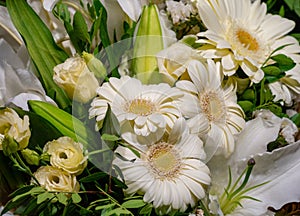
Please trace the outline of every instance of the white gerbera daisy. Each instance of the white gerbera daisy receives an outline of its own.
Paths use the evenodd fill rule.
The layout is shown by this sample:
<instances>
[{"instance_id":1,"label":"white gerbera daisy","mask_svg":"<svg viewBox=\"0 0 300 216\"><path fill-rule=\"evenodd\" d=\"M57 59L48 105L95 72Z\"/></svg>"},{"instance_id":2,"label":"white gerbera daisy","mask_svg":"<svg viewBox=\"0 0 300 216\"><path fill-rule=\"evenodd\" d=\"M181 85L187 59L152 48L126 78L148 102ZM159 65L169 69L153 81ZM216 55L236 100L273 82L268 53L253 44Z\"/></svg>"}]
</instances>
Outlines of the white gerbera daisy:
<instances>
[{"instance_id":1,"label":"white gerbera daisy","mask_svg":"<svg viewBox=\"0 0 300 216\"><path fill-rule=\"evenodd\" d=\"M132 151L127 148L119 146L115 151L131 161L127 161L117 158L112 162L121 169L125 182L128 187L125 192L130 195L136 193L144 194L144 201L153 204L159 214L166 214L172 210L185 211L189 205L194 206L197 200L205 197L205 192L204 185L209 185L211 180L210 177L210 172L207 166L201 161L205 156L202 142L197 135L190 134L184 118L179 118L176 122L172 131L167 139L163 139L157 140L155 144L149 145L145 145L145 143L137 143L128 136L123 136L129 144L141 154L138 158Z\"/></svg>"},{"instance_id":2,"label":"white gerbera daisy","mask_svg":"<svg viewBox=\"0 0 300 216\"><path fill-rule=\"evenodd\" d=\"M95 129L99 130L101 127L108 108L108 104L110 105L112 111L120 123L121 129L122 132L126 132L132 127L135 135L143 137L147 137L153 134L163 134L166 128L169 129L173 127L174 121L181 115L178 106L179 99L184 94L176 88L172 88L168 85L163 83L156 85L144 85L137 79L126 76L119 79L115 78L110 78L109 82L105 83L97 89L98 96L93 100L91 109L89 111L90 117L96 117L97 124ZM147 139L152 141L152 138Z\"/></svg>"},{"instance_id":3,"label":"white gerbera daisy","mask_svg":"<svg viewBox=\"0 0 300 216\"><path fill-rule=\"evenodd\" d=\"M293 21L281 17L277 15L266 14L267 10L266 4L257 0L252 3L251 0L202 0L198 2L199 15L208 30L198 35L208 39L200 39L199 42L209 44L209 46L204 46L203 55L208 58L216 58L221 60L225 75L233 75L240 66L244 72L253 82L257 83L263 78L264 74L260 68L272 52L279 47L272 46L278 40L285 40L284 36L294 28L295 24ZM290 44L287 39L283 44Z\"/></svg>"},{"instance_id":4,"label":"white gerbera daisy","mask_svg":"<svg viewBox=\"0 0 300 216\"><path fill-rule=\"evenodd\" d=\"M181 109L184 116L189 119L189 124L191 131L203 135L206 124L208 123L209 127L205 143L205 147L211 156L217 148L219 149L218 153L223 153L228 156L234 149L234 135L240 132L243 128L245 123L243 111L237 103L237 99L234 85L228 85L222 88L219 63L215 64L212 60L208 60L208 64L205 65L198 61L191 61L188 67L188 72L192 82L188 81L181 81L177 82L176 87L186 92L185 96L182 100L182 104Z\"/></svg>"}]
</instances>

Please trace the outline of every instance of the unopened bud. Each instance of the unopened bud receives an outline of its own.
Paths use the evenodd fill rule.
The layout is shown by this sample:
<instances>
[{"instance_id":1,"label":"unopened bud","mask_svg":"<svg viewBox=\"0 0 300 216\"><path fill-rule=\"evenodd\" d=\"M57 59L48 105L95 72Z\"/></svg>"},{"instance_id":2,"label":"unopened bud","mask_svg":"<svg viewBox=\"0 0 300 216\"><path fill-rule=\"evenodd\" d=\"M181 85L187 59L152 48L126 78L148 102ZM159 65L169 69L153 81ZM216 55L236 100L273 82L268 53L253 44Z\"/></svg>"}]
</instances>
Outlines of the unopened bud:
<instances>
[{"instance_id":1,"label":"unopened bud","mask_svg":"<svg viewBox=\"0 0 300 216\"><path fill-rule=\"evenodd\" d=\"M16 153L17 152L19 148L19 144L16 142L14 138L6 135L6 137L5 135L2 142L2 146L4 155L8 156L12 154L12 153Z\"/></svg>"},{"instance_id":2,"label":"unopened bud","mask_svg":"<svg viewBox=\"0 0 300 216\"><path fill-rule=\"evenodd\" d=\"M157 7L155 4L151 4L148 6L144 6L144 8L138 26L137 33L134 44L133 61L132 69L137 78L141 80L143 83L147 84L150 78L157 68L158 67L156 58L156 54L164 48L162 30L159 16Z\"/></svg>"},{"instance_id":3,"label":"unopened bud","mask_svg":"<svg viewBox=\"0 0 300 216\"><path fill-rule=\"evenodd\" d=\"M92 72L93 72L97 79L104 80L107 75L107 73L106 69L101 61L92 54L85 52L83 52L82 56L84 59L87 65L88 69Z\"/></svg>"},{"instance_id":4,"label":"unopened bud","mask_svg":"<svg viewBox=\"0 0 300 216\"><path fill-rule=\"evenodd\" d=\"M21 153L26 162L30 165L34 165L38 166L39 164L40 157L38 153L34 151L27 148L27 149L22 150Z\"/></svg>"}]
</instances>

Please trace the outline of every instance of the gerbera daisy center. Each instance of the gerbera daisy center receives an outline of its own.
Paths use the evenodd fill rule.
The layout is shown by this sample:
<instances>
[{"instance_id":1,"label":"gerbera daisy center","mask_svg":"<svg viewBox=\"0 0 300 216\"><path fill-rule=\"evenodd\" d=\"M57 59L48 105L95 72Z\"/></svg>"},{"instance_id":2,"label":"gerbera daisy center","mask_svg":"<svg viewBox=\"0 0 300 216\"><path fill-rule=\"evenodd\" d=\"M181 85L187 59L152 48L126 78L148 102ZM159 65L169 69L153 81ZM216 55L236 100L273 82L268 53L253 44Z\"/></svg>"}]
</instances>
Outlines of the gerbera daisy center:
<instances>
[{"instance_id":1,"label":"gerbera daisy center","mask_svg":"<svg viewBox=\"0 0 300 216\"><path fill-rule=\"evenodd\" d=\"M225 104L224 99L222 99L218 93L213 91L208 91L201 94L199 100L200 98L200 106L202 110L207 117L210 122L223 121L226 113L225 112Z\"/></svg>"},{"instance_id":2,"label":"gerbera daisy center","mask_svg":"<svg viewBox=\"0 0 300 216\"><path fill-rule=\"evenodd\" d=\"M134 99L128 103L126 107L128 112L135 113L135 114L145 116L154 113L156 111L156 107L154 103L152 101L144 99Z\"/></svg>"},{"instance_id":3,"label":"gerbera daisy center","mask_svg":"<svg viewBox=\"0 0 300 216\"><path fill-rule=\"evenodd\" d=\"M257 41L252 35L245 31L241 29L239 29L238 31L237 29L236 35L240 43L246 48L251 51L258 51L260 47L258 42Z\"/></svg>"},{"instance_id":4,"label":"gerbera daisy center","mask_svg":"<svg viewBox=\"0 0 300 216\"><path fill-rule=\"evenodd\" d=\"M151 172L152 170L153 174L159 178L163 179L167 178L167 179L176 177L179 171L181 166L181 162L179 154L176 150L173 145L166 143L159 143L150 147L148 153L147 160L149 161Z\"/></svg>"}]
</instances>

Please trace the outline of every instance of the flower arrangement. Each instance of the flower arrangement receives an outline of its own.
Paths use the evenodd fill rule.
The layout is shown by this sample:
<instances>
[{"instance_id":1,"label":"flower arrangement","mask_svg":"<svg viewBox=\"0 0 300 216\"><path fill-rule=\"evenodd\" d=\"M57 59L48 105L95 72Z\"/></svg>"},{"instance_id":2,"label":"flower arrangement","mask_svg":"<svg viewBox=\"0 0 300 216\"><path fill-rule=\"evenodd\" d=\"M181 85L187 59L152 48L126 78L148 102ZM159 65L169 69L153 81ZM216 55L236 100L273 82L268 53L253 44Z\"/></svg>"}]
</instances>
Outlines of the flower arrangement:
<instances>
[{"instance_id":1,"label":"flower arrangement","mask_svg":"<svg viewBox=\"0 0 300 216\"><path fill-rule=\"evenodd\" d=\"M295 0L274 1L242 0L77 0L73 1L1 0L0 15L0 201L2 208L1 215L191 215L245 215L249 216L268 215L299 215L300 192L298 185L300 180L299 101L300 90L299 1Z\"/></svg>"}]
</instances>

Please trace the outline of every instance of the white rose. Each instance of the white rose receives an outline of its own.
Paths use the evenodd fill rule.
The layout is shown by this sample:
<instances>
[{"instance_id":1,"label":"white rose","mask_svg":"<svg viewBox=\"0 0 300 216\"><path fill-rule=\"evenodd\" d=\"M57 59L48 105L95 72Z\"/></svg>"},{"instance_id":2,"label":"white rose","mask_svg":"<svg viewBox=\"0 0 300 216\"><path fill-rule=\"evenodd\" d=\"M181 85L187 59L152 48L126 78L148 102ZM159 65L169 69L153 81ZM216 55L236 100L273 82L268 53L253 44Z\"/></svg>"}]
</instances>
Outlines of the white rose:
<instances>
[{"instance_id":1,"label":"white rose","mask_svg":"<svg viewBox=\"0 0 300 216\"><path fill-rule=\"evenodd\" d=\"M65 90L65 91L70 98L75 100L79 102L85 103L92 99L92 98L96 96L96 90L99 85L97 80L95 76L88 68L83 58L79 57L71 57L73 58L68 58L65 62L54 67L54 74L53 78L56 84Z\"/></svg>"},{"instance_id":2,"label":"white rose","mask_svg":"<svg viewBox=\"0 0 300 216\"><path fill-rule=\"evenodd\" d=\"M164 79L164 81L172 85L179 79L188 79L187 70L189 64L191 60L196 60L203 61L203 58L198 54L196 50L182 42L179 42L175 43L169 47L163 50L156 55L158 64L159 72L163 75Z\"/></svg>"},{"instance_id":3,"label":"white rose","mask_svg":"<svg viewBox=\"0 0 300 216\"><path fill-rule=\"evenodd\" d=\"M50 164L55 167L59 168L71 174L78 175L82 173L87 164L87 156L84 155L83 148L82 144L76 142L72 139L69 137L60 137L60 138L47 143L44 147L43 151L48 153L49 155L50 153Z\"/></svg>"},{"instance_id":4,"label":"white rose","mask_svg":"<svg viewBox=\"0 0 300 216\"><path fill-rule=\"evenodd\" d=\"M42 166L33 174L34 176L42 187L49 191L66 192L78 192L80 188L79 184L76 179L76 176L72 175L65 171L55 167L49 166Z\"/></svg>"},{"instance_id":5,"label":"white rose","mask_svg":"<svg viewBox=\"0 0 300 216\"><path fill-rule=\"evenodd\" d=\"M30 139L31 133L29 126L29 118L26 114L23 119L19 117L19 115L12 109L10 108L0 109L0 150L2 150L2 142L5 136L11 137L12 138L18 143L18 147L17 150L21 150L27 147Z\"/></svg>"}]
</instances>

